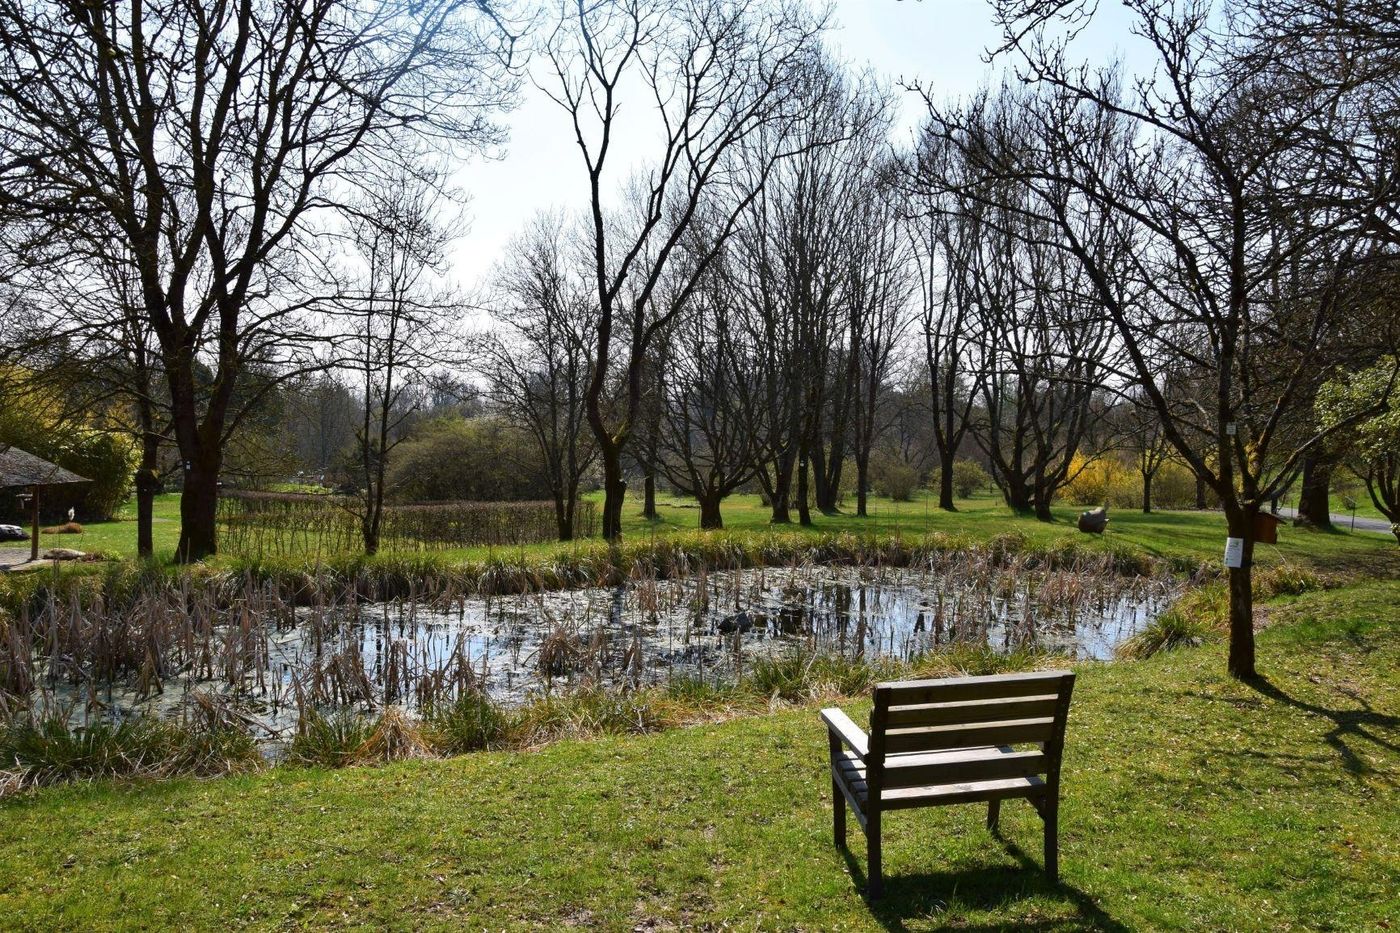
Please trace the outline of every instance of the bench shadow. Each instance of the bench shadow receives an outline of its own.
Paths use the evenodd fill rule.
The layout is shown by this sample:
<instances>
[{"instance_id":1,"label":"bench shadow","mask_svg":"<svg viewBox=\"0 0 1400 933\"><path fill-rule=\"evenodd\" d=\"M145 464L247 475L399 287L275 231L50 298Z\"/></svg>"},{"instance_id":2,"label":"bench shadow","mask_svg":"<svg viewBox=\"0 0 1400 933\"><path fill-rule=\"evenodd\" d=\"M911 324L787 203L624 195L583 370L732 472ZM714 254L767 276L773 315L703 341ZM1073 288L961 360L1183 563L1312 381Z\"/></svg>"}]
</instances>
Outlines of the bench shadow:
<instances>
[{"instance_id":1,"label":"bench shadow","mask_svg":"<svg viewBox=\"0 0 1400 933\"><path fill-rule=\"evenodd\" d=\"M1324 737L1324 741L1337 752L1345 769L1355 775L1369 774L1373 769L1348 745L1348 740L1369 742L1378 747L1393 753L1400 752L1400 744L1388 740L1377 733L1375 729L1400 729L1400 718L1378 711L1362 696L1349 692L1349 696L1359 705L1360 709L1335 709L1301 700L1289 694L1262 675L1245 682L1248 686L1269 699L1330 721L1333 726Z\"/></svg>"},{"instance_id":2,"label":"bench shadow","mask_svg":"<svg viewBox=\"0 0 1400 933\"><path fill-rule=\"evenodd\" d=\"M1006 908L1020 900L1042 895L1068 900L1076 912L1074 917L1017 922L1014 929L1031 931L1076 928L1110 931L1126 931L1130 929L1104 912L1089 895L1063 881L1051 882L1039 862L999 833L991 833L992 837L1017 861L1016 865L998 865L958 871L932 871L897 874L885 872L883 897L866 903L872 918L888 931L906 931L910 920L927 919L956 898L959 904L982 910L996 910ZM863 861L847 845L837 848L845 860L852 880L863 894L867 883ZM1003 930L1008 928L1006 921L994 921L986 924L958 923L958 930Z\"/></svg>"}]
</instances>

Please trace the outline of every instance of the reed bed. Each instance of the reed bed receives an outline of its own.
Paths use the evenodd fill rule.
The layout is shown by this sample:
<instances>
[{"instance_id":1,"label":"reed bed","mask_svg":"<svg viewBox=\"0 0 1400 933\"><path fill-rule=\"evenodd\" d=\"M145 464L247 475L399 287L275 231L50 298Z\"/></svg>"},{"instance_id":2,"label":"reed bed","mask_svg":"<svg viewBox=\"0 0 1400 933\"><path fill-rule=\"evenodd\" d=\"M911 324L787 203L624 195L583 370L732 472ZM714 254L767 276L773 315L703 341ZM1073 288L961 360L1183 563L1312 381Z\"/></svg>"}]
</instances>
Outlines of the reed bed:
<instances>
[{"instance_id":1,"label":"reed bed","mask_svg":"<svg viewBox=\"0 0 1400 933\"><path fill-rule=\"evenodd\" d=\"M293 555L314 560L355 553L363 548L358 500L341 496L243 491L232 491L222 494L217 511L221 545L228 553L254 559ZM381 548L397 551L426 551L479 546L503 546L553 541L558 536L554 502L545 501L514 502L446 502L386 506L380 534ZM597 532L597 504L581 501L575 519L576 532L585 538Z\"/></svg>"},{"instance_id":2,"label":"reed bed","mask_svg":"<svg viewBox=\"0 0 1400 933\"><path fill-rule=\"evenodd\" d=\"M0 797L39 786L95 779L143 779L181 776L211 777L269 766L342 767L428 757L446 757L484 750L527 750L560 740L624 734L642 734L770 711L787 706L862 696L877 679L904 676L936 676L1029 670L1065 663L1054 653L1020 651L1007 655L982 646L951 646L907 662L878 659L856 661L796 652L757 668L743 679L727 684L682 678L664 685L633 690L609 690L594 686L534 696L521 706L498 704L480 692L465 693L452 702L413 713L395 706L376 713L309 710L279 757L258 754L253 725L244 718L222 714L217 703L203 701L203 713L172 722L148 718L73 726L63 712L31 710L0 727Z\"/></svg>"},{"instance_id":3,"label":"reed bed","mask_svg":"<svg viewBox=\"0 0 1400 933\"><path fill-rule=\"evenodd\" d=\"M538 745L561 737L648 731L820 699L864 694L876 679L899 676L1023 669L1062 659L1037 646L1037 614L1043 605L1096 607L1108 582L1117 591L1161 585L1166 565L1095 548L1032 549L1012 535L976 548L943 536L900 542L840 535L816 539L776 536L764 538L709 536L605 549L583 546L567 557L535 562L502 558L456 566L429 555L302 565L256 560L225 569L114 565L101 573L37 575L0 581L0 785L10 789L83 778L222 773L254 766L260 757L327 766ZM691 659L692 644L676 644L678 662L659 676L642 651L644 634L669 613L717 621L775 591L780 602L752 620L785 637L779 650L746 660L739 636L707 636L710 654ZM862 628L866 591L831 580L832 566L873 585L907 567L976 594L959 600L932 592L919 617L920 636L881 644ZM484 656L461 636L419 641L407 636L429 613L448 618L481 600L514 608L495 637L521 669L530 669L537 685L505 701L491 696ZM618 595L569 610L556 589L604 587ZM1007 618L1005 643L986 645L986 615L995 603ZM1308 586L1292 576L1280 586Z\"/></svg>"}]
</instances>

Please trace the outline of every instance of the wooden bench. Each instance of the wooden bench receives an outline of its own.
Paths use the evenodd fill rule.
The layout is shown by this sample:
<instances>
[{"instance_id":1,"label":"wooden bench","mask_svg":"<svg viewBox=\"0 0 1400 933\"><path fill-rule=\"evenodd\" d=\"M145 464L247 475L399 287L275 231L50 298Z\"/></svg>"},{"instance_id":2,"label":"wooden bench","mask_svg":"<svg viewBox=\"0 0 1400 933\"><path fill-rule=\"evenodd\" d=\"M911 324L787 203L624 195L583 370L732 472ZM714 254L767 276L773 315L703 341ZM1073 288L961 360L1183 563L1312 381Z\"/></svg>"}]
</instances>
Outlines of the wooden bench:
<instances>
[{"instance_id":1,"label":"wooden bench","mask_svg":"<svg viewBox=\"0 0 1400 933\"><path fill-rule=\"evenodd\" d=\"M1058 671L883 683L876 685L868 735L837 707L820 712L828 727L833 800L833 829L836 845L845 846L847 805L867 837L869 896L875 898L882 894L881 839L883 812L890 810L987 801L987 828L996 830L1002 799L1028 798L1044 820L1044 867L1052 880L1057 879L1057 822L1060 770L1065 728L1074 680L1073 672Z\"/></svg>"}]
</instances>

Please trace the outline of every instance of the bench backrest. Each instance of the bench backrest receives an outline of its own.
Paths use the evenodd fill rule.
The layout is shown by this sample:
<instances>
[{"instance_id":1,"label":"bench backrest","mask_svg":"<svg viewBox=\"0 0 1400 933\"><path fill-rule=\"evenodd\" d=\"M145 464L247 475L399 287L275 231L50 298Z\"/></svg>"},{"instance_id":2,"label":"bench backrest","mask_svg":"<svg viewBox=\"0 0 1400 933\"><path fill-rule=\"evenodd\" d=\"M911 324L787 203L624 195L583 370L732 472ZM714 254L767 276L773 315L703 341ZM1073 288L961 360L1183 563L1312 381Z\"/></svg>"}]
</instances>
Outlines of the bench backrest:
<instances>
[{"instance_id":1,"label":"bench backrest","mask_svg":"<svg viewBox=\"0 0 1400 933\"><path fill-rule=\"evenodd\" d=\"M883 683L876 685L871 716L869 764L882 773L875 775L881 787L892 788L1046 775L1057 777L1074 675L1066 670L989 676L952 678ZM886 756L926 752L958 752L963 754L899 758L897 766L885 767ZM991 748L1034 744L1038 748L1006 754L988 754Z\"/></svg>"}]
</instances>

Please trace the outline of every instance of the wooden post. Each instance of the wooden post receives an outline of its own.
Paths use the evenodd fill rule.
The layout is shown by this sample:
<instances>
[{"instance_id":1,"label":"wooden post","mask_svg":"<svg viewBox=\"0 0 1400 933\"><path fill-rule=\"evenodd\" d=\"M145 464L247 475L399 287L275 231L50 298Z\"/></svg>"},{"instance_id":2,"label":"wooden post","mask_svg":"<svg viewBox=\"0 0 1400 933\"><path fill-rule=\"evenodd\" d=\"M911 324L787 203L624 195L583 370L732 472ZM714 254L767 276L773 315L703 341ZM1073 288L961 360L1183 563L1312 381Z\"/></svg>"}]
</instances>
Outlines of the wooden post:
<instances>
[{"instance_id":1,"label":"wooden post","mask_svg":"<svg viewBox=\"0 0 1400 933\"><path fill-rule=\"evenodd\" d=\"M31 488L31 518L32 522L31 545L31 562L38 560L39 552L39 533L40 525L39 498L40 486L36 485Z\"/></svg>"}]
</instances>

